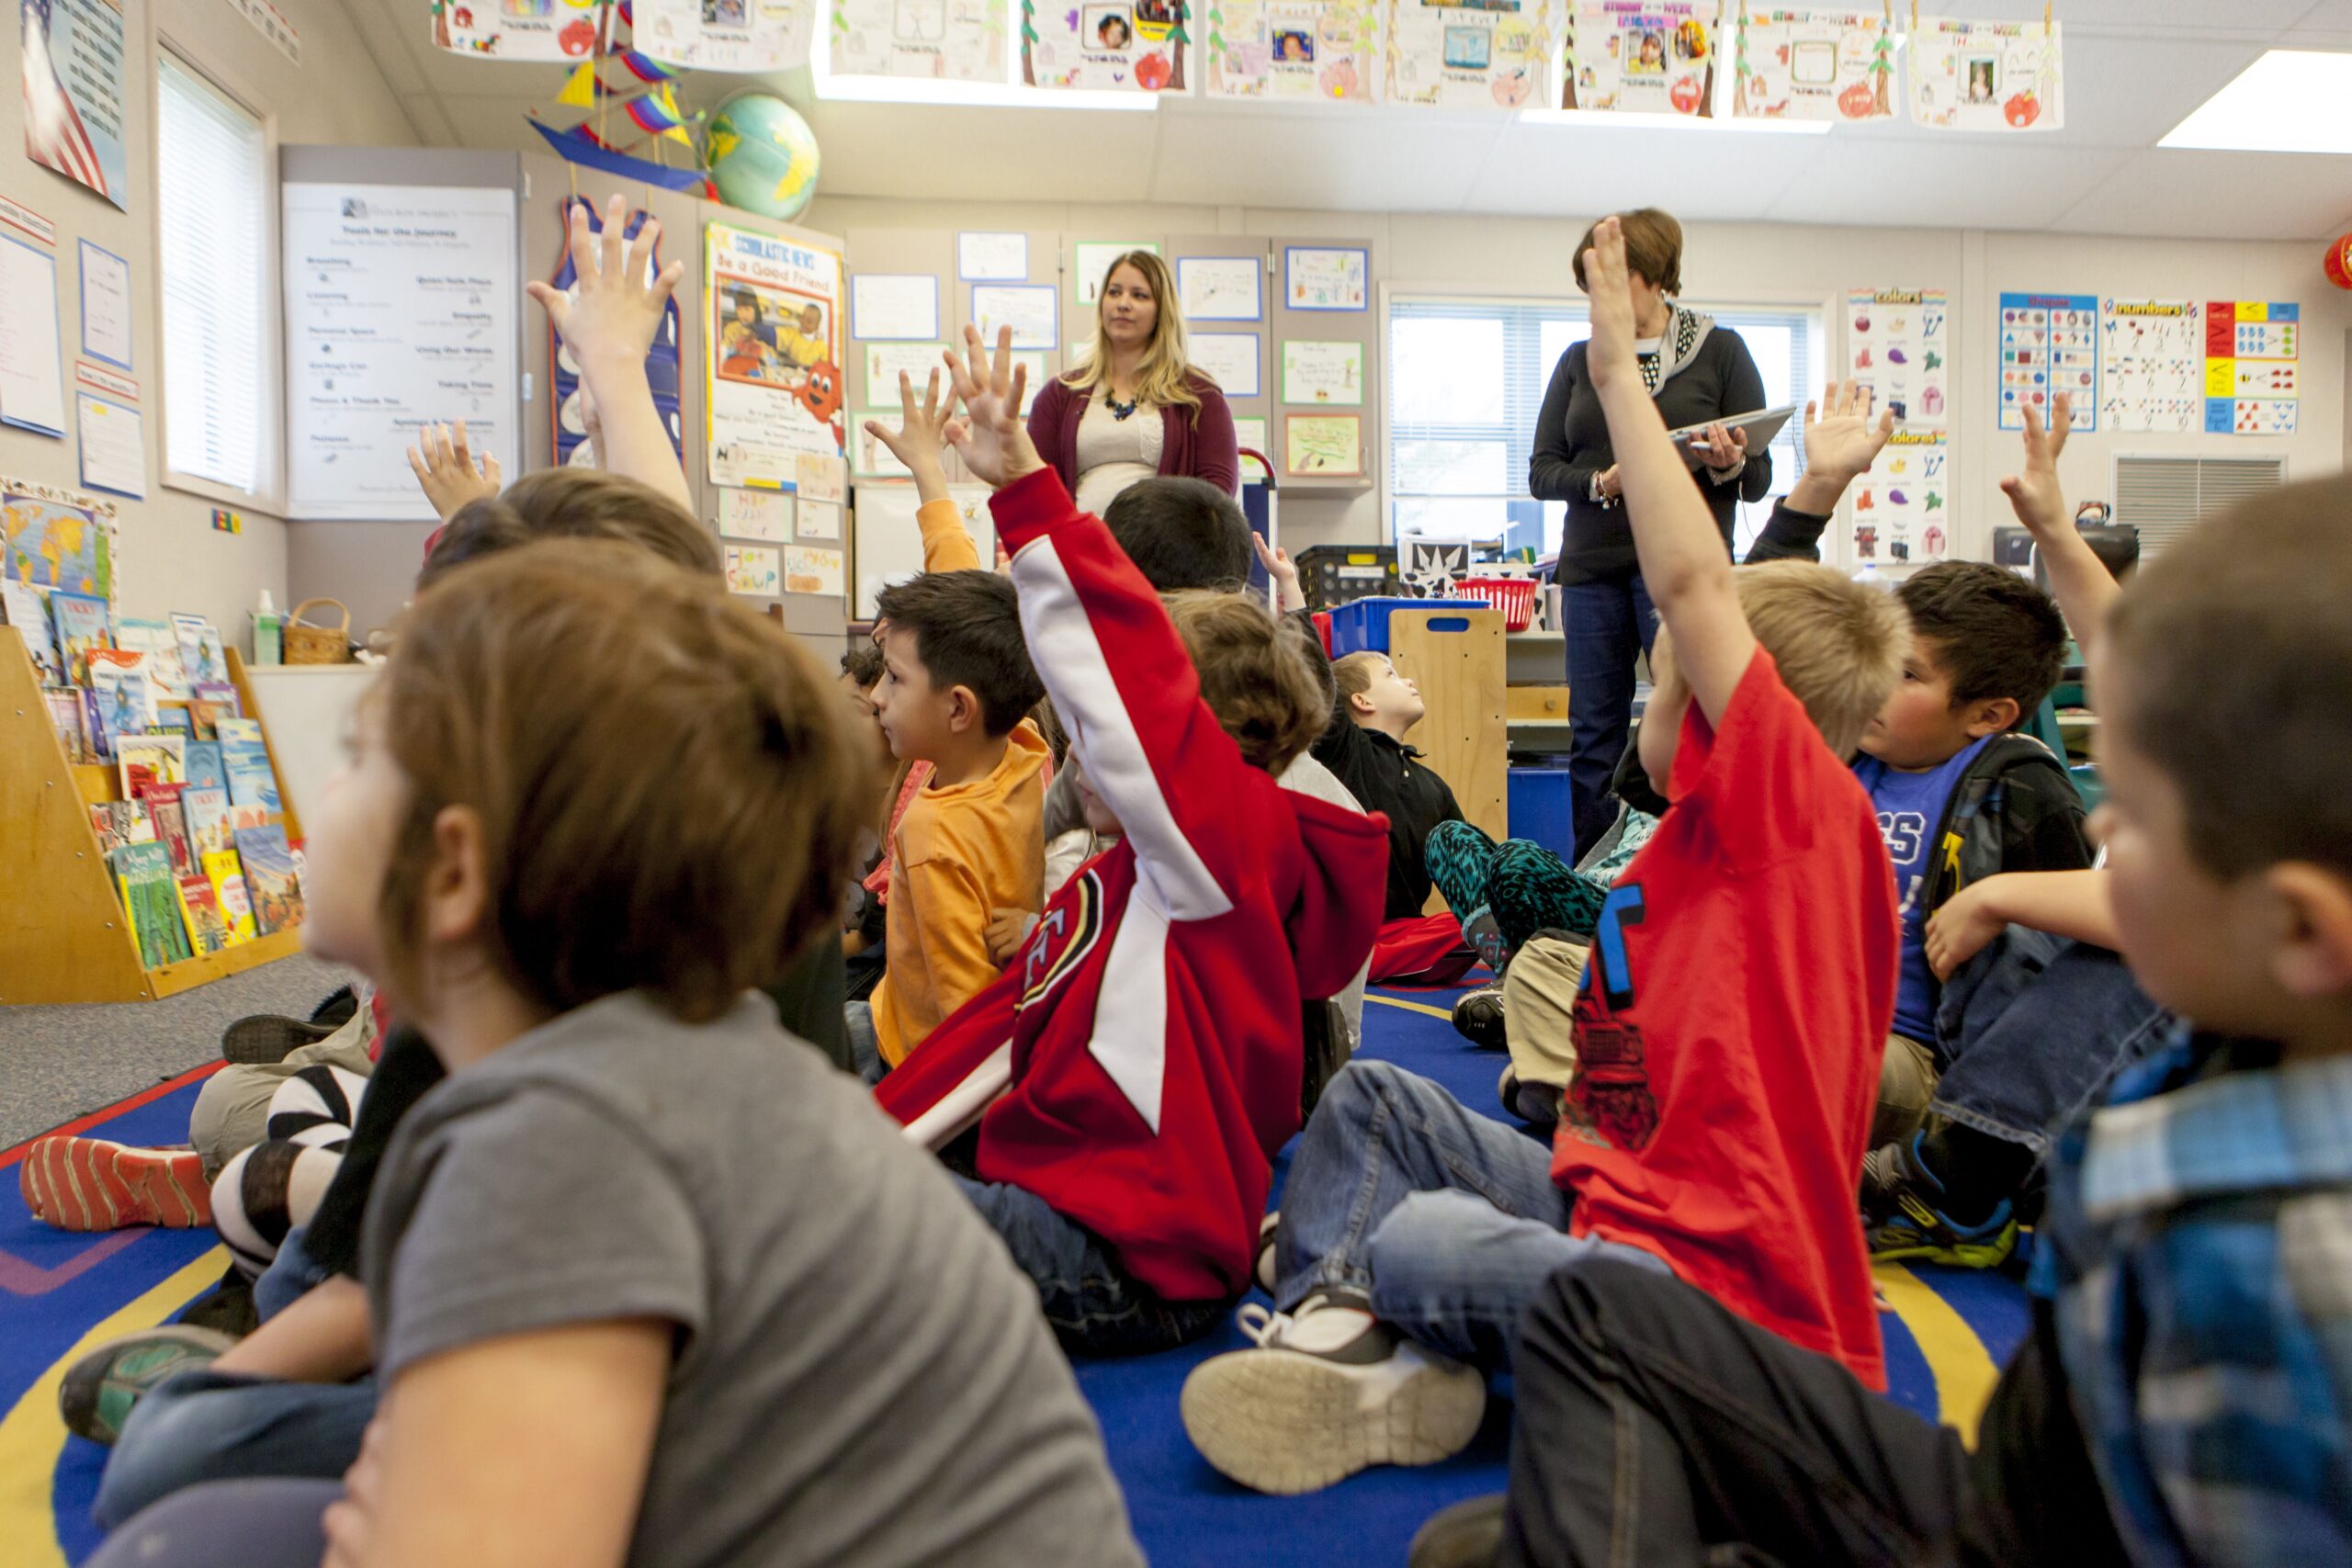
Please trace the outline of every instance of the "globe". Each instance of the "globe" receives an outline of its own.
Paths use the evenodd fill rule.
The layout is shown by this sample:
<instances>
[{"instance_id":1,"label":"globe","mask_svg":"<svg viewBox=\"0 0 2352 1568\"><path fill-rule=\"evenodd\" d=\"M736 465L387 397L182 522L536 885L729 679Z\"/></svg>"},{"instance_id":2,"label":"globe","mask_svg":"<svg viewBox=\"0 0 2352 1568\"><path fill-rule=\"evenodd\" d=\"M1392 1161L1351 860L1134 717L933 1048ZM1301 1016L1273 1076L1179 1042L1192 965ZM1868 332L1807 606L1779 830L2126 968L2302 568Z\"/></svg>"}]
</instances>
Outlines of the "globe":
<instances>
[{"instance_id":1,"label":"globe","mask_svg":"<svg viewBox=\"0 0 2352 1568\"><path fill-rule=\"evenodd\" d=\"M820 150L812 130L794 108L775 96L753 94L732 98L713 116L707 131L707 165L720 199L729 205L775 220L788 220L801 215L814 197L820 167Z\"/></svg>"}]
</instances>

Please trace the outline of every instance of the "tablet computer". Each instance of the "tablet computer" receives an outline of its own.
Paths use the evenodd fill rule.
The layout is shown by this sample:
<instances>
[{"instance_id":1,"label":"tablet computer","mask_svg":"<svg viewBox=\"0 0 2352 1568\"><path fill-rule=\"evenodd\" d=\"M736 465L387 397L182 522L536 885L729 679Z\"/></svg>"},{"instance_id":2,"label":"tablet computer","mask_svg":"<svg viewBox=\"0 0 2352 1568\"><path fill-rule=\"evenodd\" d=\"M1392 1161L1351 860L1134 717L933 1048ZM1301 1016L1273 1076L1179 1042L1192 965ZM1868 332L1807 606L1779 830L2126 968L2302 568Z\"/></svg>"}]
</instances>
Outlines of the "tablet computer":
<instances>
[{"instance_id":1,"label":"tablet computer","mask_svg":"<svg viewBox=\"0 0 2352 1568\"><path fill-rule=\"evenodd\" d=\"M1745 429L1748 435L1748 450L1757 451L1770 445L1795 412L1795 405L1787 405L1675 429L1669 433L1679 445L1687 446L1702 441L1710 423L1720 423L1729 429Z\"/></svg>"}]
</instances>

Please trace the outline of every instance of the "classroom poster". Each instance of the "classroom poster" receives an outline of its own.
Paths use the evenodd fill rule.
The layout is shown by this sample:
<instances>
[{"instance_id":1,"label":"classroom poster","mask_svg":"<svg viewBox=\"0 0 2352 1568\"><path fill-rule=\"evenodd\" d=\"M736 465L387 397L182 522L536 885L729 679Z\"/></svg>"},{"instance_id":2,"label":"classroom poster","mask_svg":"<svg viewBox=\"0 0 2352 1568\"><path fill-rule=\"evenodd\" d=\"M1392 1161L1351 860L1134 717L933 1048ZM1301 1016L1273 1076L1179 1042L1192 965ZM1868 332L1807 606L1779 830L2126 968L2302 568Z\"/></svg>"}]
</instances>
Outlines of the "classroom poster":
<instances>
[{"instance_id":1,"label":"classroom poster","mask_svg":"<svg viewBox=\"0 0 2352 1568\"><path fill-rule=\"evenodd\" d=\"M2049 400L2062 391L2071 398L2070 430L2095 431L2098 408L2098 299L2096 296L2006 292L2000 295L1996 323L2000 374L1998 429L2021 432L2025 408L2034 407L2047 427L2051 413Z\"/></svg>"},{"instance_id":2,"label":"classroom poster","mask_svg":"<svg viewBox=\"0 0 2352 1568\"><path fill-rule=\"evenodd\" d=\"M1227 399L1249 399L1263 395L1260 333L1189 333L1189 361L1193 368L1209 377Z\"/></svg>"},{"instance_id":3,"label":"classroom poster","mask_svg":"<svg viewBox=\"0 0 2352 1568\"><path fill-rule=\"evenodd\" d=\"M834 73L909 76L928 79L1001 83L1005 76L1005 37L1009 0L836 0L831 34L831 69Z\"/></svg>"},{"instance_id":4,"label":"classroom poster","mask_svg":"<svg viewBox=\"0 0 2352 1568\"><path fill-rule=\"evenodd\" d=\"M1363 472L1360 416L1352 415L1292 415L1285 418L1285 475L1296 477L1360 477Z\"/></svg>"},{"instance_id":5,"label":"classroom poster","mask_svg":"<svg viewBox=\"0 0 2352 1568\"><path fill-rule=\"evenodd\" d=\"M2205 432L2213 434L2283 435L2295 434L2299 426L2299 367L2300 305L2291 302L2211 301L2206 304Z\"/></svg>"},{"instance_id":6,"label":"classroom poster","mask_svg":"<svg viewBox=\"0 0 2352 1568\"><path fill-rule=\"evenodd\" d=\"M1179 257L1175 264L1179 299L1186 322L1261 321L1266 265L1261 256L1232 257Z\"/></svg>"},{"instance_id":7,"label":"classroom poster","mask_svg":"<svg viewBox=\"0 0 2352 1568\"><path fill-rule=\"evenodd\" d=\"M1580 0L1569 9L1561 96L1562 108L1712 117L1721 11L1720 0Z\"/></svg>"},{"instance_id":8,"label":"classroom poster","mask_svg":"<svg viewBox=\"0 0 2352 1568\"><path fill-rule=\"evenodd\" d=\"M767 73L806 64L810 55L820 0L636 0L630 8L633 47L654 60L677 68L742 73ZM579 0L558 0L561 4L577 4Z\"/></svg>"},{"instance_id":9,"label":"classroom poster","mask_svg":"<svg viewBox=\"0 0 2352 1568\"><path fill-rule=\"evenodd\" d=\"M839 547L815 547L794 544L784 550L784 586L786 592L842 597L845 587L845 552Z\"/></svg>"},{"instance_id":10,"label":"classroom poster","mask_svg":"<svg viewBox=\"0 0 2352 1568\"><path fill-rule=\"evenodd\" d=\"M508 475L521 472L517 343L520 287L513 189L339 184L288 184L282 187L288 422L288 516L306 519L435 520L437 513L419 488L404 454L428 424L464 420L473 453L495 457Z\"/></svg>"},{"instance_id":11,"label":"classroom poster","mask_svg":"<svg viewBox=\"0 0 2352 1568\"><path fill-rule=\"evenodd\" d=\"M1950 419L1951 338L1947 296L1945 290L1857 289L1848 294L1846 376L1870 388L1881 407L1892 407L1899 423L1940 427Z\"/></svg>"},{"instance_id":12,"label":"classroom poster","mask_svg":"<svg viewBox=\"0 0 2352 1568\"><path fill-rule=\"evenodd\" d=\"M782 592L782 551L775 546L742 546L729 544L724 547L724 568L729 592L741 595L769 598L779 597Z\"/></svg>"},{"instance_id":13,"label":"classroom poster","mask_svg":"<svg viewBox=\"0 0 2352 1568\"><path fill-rule=\"evenodd\" d=\"M548 332L551 362L549 404L555 423L554 450L559 466L592 466L595 453L588 438L583 389L578 367L550 322ZM682 381L680 341L682 312L675 292L666 302L662 319L644 363L649 385L682 466L684 460L680 399ZM558 199L557 211L563 249L549 282L555 288L570 291L577 281L577 270L570 251L570 216L575 206L584 212L592 238L602 235L603 213L594 201L575 194ZM624 222L624 236L634 239L650 215L642 208L630 210ZM663 264L659 239L649 265L657 273Z\"/></svg>"},{"instance_id":14,"label":"classroom poster","mask_svg":"<svg viewBox=\"0 0 2352 1568\"><path fill-rule=\"evenodd\" d=\"M434 42L442 50L463 54L523 61L584 60L596 53L611 25L612 0L434 0Z\"/></svg>"},{"instance_id":15,"label":"classroom poster","mask_svg":"<svg viewBox=\"0 0 2352 1568\"><path fill-rule=\"evenodd\" d=\"M1091 311L1096 306L1112 268L1121 256L1141 250L1159 256L1162 247L1156 242L1099 241L1078 241L1072 245L1072 273L1078 303Z\"/></svg>"},{"instance_id":16,"label":"classroom poster","mask_svg":"<svg viewBox=\"0 0 2352 1568\"><path fill-rule=\"evenodd\" d=\"M1555 49L1566 28L1566 0L1389 0L1385 21L1386 101L1413 107L1513 108L1547 103Z\"/></svg>"},{"instance_id":17,"label":"classroom poster","mask_svg":"<svg viewBox=\"0 0 2352 1568\"><path fill-rule=\"evenodd\" d=\"M0 311L0 422L53 437L64 435L66 412L55 254L0 233L0 299L7 303Z\"/></svg>"},{"instance_id":18,"label":"classroom poster","mask_svg":"<svg viewBox=\"0 0 2352 1568\"><path fill-rule=\"evenodd\" d=\"M1057 348L1057 288L1046 284L975 285L971 290L971 314L984 339L992 348L1001 327L1011 326L1012 348L1049 351Z\"/></svg>"},{"instance_id":19,"label":"classroom poster","mask_svg":"<svg viewBox=\"0 0 2352 1568\"><path fill-rule=\"evenodd\" d=\"M718 533L726 537L787 543L794 537L795 498L776 491L723 488L718 491Z\"/></svg>"},{"instance_id":20,"label":"classroom poster","mask_svg":"<svg viewBox=\"0 0 2352 1568\"><path fill-rule=\"evenodd\" d=\"M44 589L59 589L111 602L116 597L117 509L113 502L73 491L17 479L0 478L0 578Z\"/></svg>"},{"instance_id":21,"label":"classroom poster","mask_svg":"<svg viewBox=\"0 0 2352 1568\"><path fill-rule=\"evenodd\" d=\"M2064 128L2061 31L2057 23L1985 22L1931 19L1919 22L1908 34L1911 118L1915 123L1933 129L1964 131L2047 130Z\"/></svg>"},{"instance_id":22,"label":"classroom poster","mask_svg":"<svg viewBox=\"0 0 2352 1568\"><path fill-rule=\"evenodd\" d=\"M801 455L839 456L842 444L841 346L842 262L837 254L805 243L714 223L706 231L705 343L709 478L715 485L794 489Z\"/></svg>"},{"instance_id":23,"label":"classroom poster","mask_svg":"<svg viewBox=\"0 0 2352 1568\"><path fill-rule=\"evenodd\" d=\"M1894 116L1895 31L1887 13L1781 8L1749 11L1743 6L1738 16L1734 48L1736 83L1728 114L1735 118L1857 121Z\"/></svg>"},{"instance_id":24,"label":"classroom poster","mask_svg":"<svg viewBox=\"0 0 2352 1568\"><path fill-rule=\"evenodd\" d=\"M1371 102L1379 56L1379 15L1374 0L1208 0L1204 90L1207 96L1284 101Z\"/></svg>"},{"instance_id":25,"label":"classroom poster","mask_svg":"<svg viewBox=\"0 0 2352 1568\"><path fill-rule=\"evenodd\" d=\"M2135 300L2110 299L2100 301L2099 422L2111 432L2194 434L2204 426L2203 357L2205 343L2202 305L2191 300Z\"/></svg>"},{"instance_id":26,"label":"classroom poster","mask_svg":"<svg viewBox=\"0 0 2352 1568\"><path fill-rule=\"evenodd\" d=\"M82 480L85 486L140 500L147 496L146 445L141 414L137 408L80 391L76 400Z\"/></svg>"},{"instance_id":27,"label":"classroom poster","mask_svg":"<svg viewBox=\"0 0 2352 1568\"><path fill-rule=\"evenodd\" d=\"M1368 310L1369 253L1363 247L1336 247L1286 246L1283 269L1285 303L1292 310L1351 312Z\"/></svg>"},{"instance_id":28,"label":"classroom poster","mask_svg":"<svg viewBox=\"0 0 2352 1568\"><path fill-rule=\"evenodd\" d=\"M1843 541L1849 567L1899 570L1946 558L1950 551L1951 441L1947 430L1899 427L1868 471L1849 487L1849 513Z\"/></svg>"},{"instance_id":29,"label":"classroom poster","mask_svg":"<svg viewBox=\"0 0 2352 1568\"><path fill-rule=\"evenodd\" d=\"M1023 0L1023 82L1046 88L1186 93L1185 46L1189 41L1187 0L1086 0L1066 5Z\"/></svg>"},{"instance_id":30,"label":"classroom poster","mask_svg":"<svg viewBox=\"0 0 2352 1568\"><path fill-rule=\"evenodd\" d=\"M95 191L120 209L127 209L124 90L125 23L119 0L20 0L27 157Z\"/></svg>"},{"instance_id":31,"label":"classroom poster","mask_svg":"<svg viewBox=\"0 0 2352 1568\"><path fill-rule=\"evenodd\" d=\"M1362 406L1364 390L1363 347L1361 342L1288 339L1282 344L1282 378L1281 400L1283 403Z\"/></svg>"},{"instance_id":32,"label":"classroom poster","mask_svg":"<svg viewBox=\"0 0 2352 1568\"><path fill-rule=\"evenodd\" d=\"M133 368L132 299L130 269L127 260L85 239L79 242L81 283L82 353L124 372Z\"/></svg>"}]
</instances>

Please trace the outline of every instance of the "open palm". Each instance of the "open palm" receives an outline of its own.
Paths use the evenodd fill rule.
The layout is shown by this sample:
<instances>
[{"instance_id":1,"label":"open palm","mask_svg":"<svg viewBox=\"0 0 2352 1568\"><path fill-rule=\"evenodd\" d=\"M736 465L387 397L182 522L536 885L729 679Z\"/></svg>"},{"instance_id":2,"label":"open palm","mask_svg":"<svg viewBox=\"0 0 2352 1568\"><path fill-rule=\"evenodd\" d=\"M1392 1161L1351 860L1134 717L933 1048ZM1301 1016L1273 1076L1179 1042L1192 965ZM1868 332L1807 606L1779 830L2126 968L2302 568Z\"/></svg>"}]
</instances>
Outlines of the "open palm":
<instances>
[{"instance_id":1,"label":"open palm","mask_svg":"<svg viewBox=\"0 0 2352 1568\"><path fill-rule=\"evenodd\" d=\"M1872 420L1873 395L1871 387L1858 381L1833 382L1826 391L1826 405L1818 418L1809 418L1803 435L1807 467L1851 477L1866 472L1893 434L1895 420L1891 407Z\"/></svg>"},{"instance_id":2,"label":"open palm","mask_svg":"<svg viewBox=\"0 0 2352 1568\"><path fill-rule=\"evenodd\" d=\"M993 357L988 355L978 328L967 324L965 329L967 356L946 355L956 398L963 401L967 418L950 426L947 433L969 470L992 486L1001 489L1043 466L1018 412L1025 393L1026 368L1012 363L1011 327L1001 327Z\"/></svg>"}]
</instances>

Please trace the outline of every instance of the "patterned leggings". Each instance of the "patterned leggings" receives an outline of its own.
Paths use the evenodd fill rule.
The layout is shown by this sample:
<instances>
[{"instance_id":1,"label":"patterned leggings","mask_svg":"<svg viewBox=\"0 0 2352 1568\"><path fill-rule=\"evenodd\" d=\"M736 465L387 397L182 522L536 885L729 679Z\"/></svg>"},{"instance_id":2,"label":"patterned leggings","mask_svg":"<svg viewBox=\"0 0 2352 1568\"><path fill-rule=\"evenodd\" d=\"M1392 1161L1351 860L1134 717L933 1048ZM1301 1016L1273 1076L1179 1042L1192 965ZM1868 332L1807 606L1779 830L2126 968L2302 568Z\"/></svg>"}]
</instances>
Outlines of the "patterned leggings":
<instances>
[{"instance_id":1,"label":"patterned leggings","mask_svg":"<svg viewBox=\"0 0 2352 1568\"><path fill-rule=\"evenodd\" d=\"M1575 872L1555 854L1529 840L1512 840L1499 845L1470 823L1455 820L1439 824L1426 842L1425 858L1431 876L1481 960L1498 972L1513 953L1539 930L1559 929L1584 939L1592 935L1610 883Z\"/></svg>"}]
</instances>

